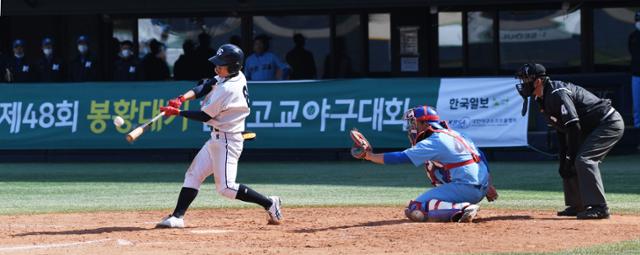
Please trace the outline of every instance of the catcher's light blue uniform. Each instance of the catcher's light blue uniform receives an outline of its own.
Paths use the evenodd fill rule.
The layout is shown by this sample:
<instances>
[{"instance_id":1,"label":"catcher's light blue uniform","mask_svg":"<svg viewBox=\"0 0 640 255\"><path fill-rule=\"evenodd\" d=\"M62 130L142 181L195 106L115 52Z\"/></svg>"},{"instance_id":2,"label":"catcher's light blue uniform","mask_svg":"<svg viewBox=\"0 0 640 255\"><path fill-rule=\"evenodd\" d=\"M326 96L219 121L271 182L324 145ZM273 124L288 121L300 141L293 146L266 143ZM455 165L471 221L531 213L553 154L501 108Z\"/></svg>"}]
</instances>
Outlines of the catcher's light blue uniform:
<instances>
[{"instance_id":1,"label":"catcher's light blue uniform","mask_svg":"<svg viewBox=\"0 0 640 255\"><path fill-rule=\"evenodd\" d=\"M489 182L489 178L488 167L482 154L471 140L461 135L461 136L472 149L481 155L482 160L480 162L453 168L448 170L440 169L434 171L435 182L438 183L437 187L431 189L420 195L416 200L425 204L430 200L434 199L457 203L467 202L474 204L480 202L485 195ZM472 154L452 136L442 133L433 133L433 134L419 142L414 146L403 151L415 166L424 166L427 161L436 161L446 164L451 164L466 161L472 159ZM450 130L450 132L460 135L456 131Z\"/></svg>"}]
</instances>

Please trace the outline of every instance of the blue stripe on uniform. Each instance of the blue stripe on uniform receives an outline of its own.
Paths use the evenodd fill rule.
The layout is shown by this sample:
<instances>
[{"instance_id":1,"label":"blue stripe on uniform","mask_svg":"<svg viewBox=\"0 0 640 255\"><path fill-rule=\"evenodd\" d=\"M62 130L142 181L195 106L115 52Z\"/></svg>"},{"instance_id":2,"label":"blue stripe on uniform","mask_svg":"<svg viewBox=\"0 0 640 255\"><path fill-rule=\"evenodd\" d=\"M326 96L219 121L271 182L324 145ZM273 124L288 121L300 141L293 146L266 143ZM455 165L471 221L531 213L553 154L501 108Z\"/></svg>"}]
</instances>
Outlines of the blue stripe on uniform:
<instances>
[{"instance_id":1,"label":"blue stripe on uniform","mask_svg":"<svg viewBox=\"0 0 640 255\"><path fill-rule=\"evenodd\" d=\"M226 132L224 133L225 135L225 171L224 180L226 188L231 190L238 191L238 190L233 189L228 186L227 171L228 153L228 142L226 134Z\"/></svg>"}]
</instances>

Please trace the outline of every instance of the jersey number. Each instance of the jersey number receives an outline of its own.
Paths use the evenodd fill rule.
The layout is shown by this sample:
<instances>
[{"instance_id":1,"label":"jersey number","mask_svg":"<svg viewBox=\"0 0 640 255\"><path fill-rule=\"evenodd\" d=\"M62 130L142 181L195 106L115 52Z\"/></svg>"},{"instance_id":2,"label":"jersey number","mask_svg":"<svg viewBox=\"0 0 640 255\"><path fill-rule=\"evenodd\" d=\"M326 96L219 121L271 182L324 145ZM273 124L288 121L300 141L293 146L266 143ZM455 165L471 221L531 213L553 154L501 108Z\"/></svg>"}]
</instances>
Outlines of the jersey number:
<instances>
[{"instance_id":1,"label":"jersey number","mask_svg":"<svg viewBox=\"0 0 640 255\"><path fill-rule=\"evenodd\" d=\"M250 102L247 86L244 86L243 89L243 94L246 100L247 106L248 107L250 107Z\"/></svg>"}]
</instances>

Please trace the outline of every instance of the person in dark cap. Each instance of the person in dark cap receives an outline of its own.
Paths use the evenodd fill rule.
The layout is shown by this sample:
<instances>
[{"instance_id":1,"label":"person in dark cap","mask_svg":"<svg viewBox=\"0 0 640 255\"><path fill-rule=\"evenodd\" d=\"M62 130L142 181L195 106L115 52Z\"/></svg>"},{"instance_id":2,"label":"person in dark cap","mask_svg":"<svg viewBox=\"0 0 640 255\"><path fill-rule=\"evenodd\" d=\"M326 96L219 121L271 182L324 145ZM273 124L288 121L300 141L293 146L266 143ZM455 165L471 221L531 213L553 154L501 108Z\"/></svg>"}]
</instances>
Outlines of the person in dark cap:
<instances>
[{"instance_id":1,"label":"person in dark cap","mask_svg":"<svg viewBox=\"0 0 640 255\"><path fill-rule=\"evenodd\" d=\"M118 59L114 62L114 68L113 81L137 81L142 80L142 71L140 67L140 63L137 58L134 54L133 45L133 41L126 40L120 43L120 51L118 55Z\"/></svg>"},{"instance_id":2,"label":"person in dark cap","mask_svg":"<svg viewBox=\"0 0 640 255\"><path fill-rule=\"evenodd\" d=\"M559 150L559 173L562 178L566 209L557 213L558 216L568 216L580 219L605 219L610 217L600 172L599 165L606 155L621 138L624 131L624 123L622 117L611 105L610 100L599 98L582 87L566 82L551 80L547 74L545 67L540 64L530 63L522 66L517 72L515 77L522 82L515 87L524 100L522 115L524 116L528 107L528 99L532 97L538 105L548 124L556 129L558 138Z\"/></svg>"},{"instance_id":3,"label":"person in dark cap","mask_svg":"<svg viewBox=\"0 0 640 255\"><path fill-rule=\"evenodd\" d=\"M98 70L99 70L96 59L90 51L89 44L89 40L87 36L82 35L77 38L77 45L78 53L76 57L70 62L69 67L69 81L76 82L96 81L99 80Z\"/></svg>"},{"instance_id":4,"label":"person in dark cap","mask_svg":"<svg viewBox=\"0 0 640 255\"><path fill-rule=\"evenodd\" d=\"M13 51L13 56L9 57L6 64L6 67L8 70L7 78L9 82L32 82L36 81L36 73L31 63L27 58L24 51L25 42L21 39L17 39L12 43Z\"/></svg>"},{"instance_id":5,"label":"person in dark cap","mask_svg":"<svg viewBox=\"0 0 640 255\"><path fill-rule=\"evenodd\" d=\"M640 128L640 10L635 15L635 29L630 35L628 39L628 47L631 57L631 64L632 86L631 84L632 90L633 115L634 127L636 128Z\"/></svg>"},{"instance_id":6,"label":"person in dark cap","mask_svg":"<svg viewBox=\"0 0 640 255\"><path fill-rule=\"evenodd\" d=\"M185 40L182 46L183 48L183 53L174 64L174 80L184 80L195 81L201 79L200 75L194 68L198 63L196 58L194 41L190 40Z\"/></svg>"},{"instance_id":7,"label":"person in dark cap","mask_svg":"<svg viewBox=\"0 0 640 255\"><path fill-rule=\"evenodd\" d=\"M54 48L54 43L52 39L47 37L42 40L42 56L37 60L36 65L40 82L61 82L65 81L65 75L63 65L64 61L55 53Z\"/></svg>"},{"instance_id":8,"label":"person in dark cap","mask_svg":"<svg viewBox=\"0 0 640 255\"><path fill-rule=\"evenodd\" d=\"M164 44L161 43L154 39L152 39L149 43L150 52L144 57L141 63L142 68L144 76L143 80L151 81L162 80L166 80L170 79L170 74L168 65L166 61L166 52Z\"/></svg>"},{"instance_id":9,"label":"person in dark cap","mask_svg":"<svg viewBox=\"0 0 640 255\"><path fill-rule=\"evenodd\" d=\"M290 79L294 80L299 79L317 79L316 71L316 67L313 55L310 51L304 48L306 40L302 34L297 33L293 37L295 47L287 53L286 58L287 62L291 67Z\"/></svg>"}]
</instances>

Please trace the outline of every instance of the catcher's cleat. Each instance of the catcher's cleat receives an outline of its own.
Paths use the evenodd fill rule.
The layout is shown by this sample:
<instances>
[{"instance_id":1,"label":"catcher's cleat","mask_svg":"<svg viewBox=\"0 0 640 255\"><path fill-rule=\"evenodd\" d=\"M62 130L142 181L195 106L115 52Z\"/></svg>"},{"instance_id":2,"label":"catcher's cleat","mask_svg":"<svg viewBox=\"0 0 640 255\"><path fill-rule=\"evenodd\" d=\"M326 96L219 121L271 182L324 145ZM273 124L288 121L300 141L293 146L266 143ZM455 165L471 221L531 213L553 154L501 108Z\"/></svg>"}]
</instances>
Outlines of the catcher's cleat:
<instances>
[{"instance_id":1,"label":"catcher's cleat","mask_svg":"<svg viewBox=\"0 0 640 255\"><path fill-rule=\"evenodd\" d=\"M184 220L183 218L178 218L171 215L168 215L159 222L156 226L156 228L183 228L185 227Z\"/></svg>"},{"instance_id":2,"label":"catcher's cleat","mask_svg":"<svg viewBox=\"0 0 640 255\"><path fill-rule=\"evenodd\" d=\"M458 221L458 222L463 223L470 223L476 217L477 213L479 210L479 206L475 204L473 204L466 206L462 211L462 215Z\"/></svg>"},{"instance_id":3,"label":"catcher's cleat","mask_svg":"<svg viewBox=\"0 0 640 255\"><path fill-rule=\"evenodd\" d=\"M268 222L270 224L276 225L280 224L283 218L281 211L281 199L277 196L270 196L269 198L272 202L272 204L268 210L267 211L269 217Z\"/></svg>"}]
</instances>

